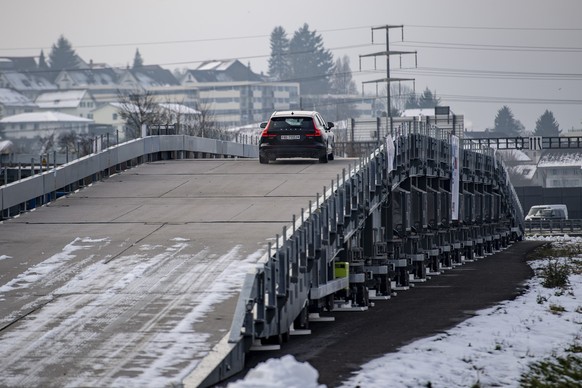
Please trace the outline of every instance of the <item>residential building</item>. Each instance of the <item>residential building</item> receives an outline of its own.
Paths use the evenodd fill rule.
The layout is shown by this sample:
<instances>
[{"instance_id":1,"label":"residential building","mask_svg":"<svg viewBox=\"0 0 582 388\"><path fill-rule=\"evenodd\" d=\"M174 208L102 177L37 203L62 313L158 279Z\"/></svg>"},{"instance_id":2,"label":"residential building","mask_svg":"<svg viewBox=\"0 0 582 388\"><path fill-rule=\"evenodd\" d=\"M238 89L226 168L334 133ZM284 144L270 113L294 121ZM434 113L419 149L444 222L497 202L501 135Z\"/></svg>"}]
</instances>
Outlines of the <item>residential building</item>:
<instances>
[{"instance_id":1,"label":"residential building","mask_svg":"<svg viewBox=\"0 0 582 388\"><path fill-rule=\"evenodd\" d=\"M93 120L70 115L59 112L44 111L46 112L40 112L24 113L12 116L5 117L0 120L0 126L2 129L3 137L10 140L27 139L43 138L51 136L58 137L59 135L73 131L77 134L89 134L89 125L93 123Z\"/></svg>"},{"instance_id":2,"label":"residential building","mask_svg":"<svg viewBox=\"0 0 582 388\"><path fill-rule=\"evenodd\" d=\"M5 88L0 88L0 118L14 115L24 113L32 112L38 108L36 104L31 100L29 98L14 90Z\"/></svg>"},{"instance_id":3,"label":"residential building","mask_svg":"<svg viewBox=\"0 0 582 388\"><path fill-rule=\"evenodd\" d=\"M122 69L90 64L88 68L65 70L61 71L56 78L55 83L59 89L63 90L76 89L74 90L84 89L88 90L96 96L97 100L102 101L107 97L110 98L105 102L111 102L117 100L118 91L140 91L149 90L161 87L168 87L180 85L171 72L156 65L143 66L137 69Z\"/></svg>"},{"instance_id":4,"label":"residential building","mask_svg":"<svg viewBox=\"0 0 582 388\"><path fill-rule=\"evenodd\" d=\"M506 168L509 175L510 180L514 186L543 186L542 176L538 173L538 169L536 164L528 163L526 164L507 165Z\"/></svg>"},{"instance_id":5,"label":"residential building","mask_svg":"<svg viewBox=\"0 0 582 388\"><path fill-rule=\"evenodd\" d=\"M146 90L151 90L156 88L177 86L181 84L172 73L170 70L165 69L158 65L145 65L140 67L129 69L129 72L137 82L134 86L137 88L142 88Z\"/></svg>"},{"instance_id":6,"label":"residential building","mask_svg":"<svg viewBox=\"0 0 582 388\"><path fill-rule=\"evenodd\" d=\"M59 91L42 93L36 98L35 102L39 109L46 111L52 111L59 112L81 117L92 119L92 112L96 107L96 102L87 90L67 90L65 91Z\"/></svg>"},{"instance_id":7,"label":"residential building","mask_svg":"<svg viewBox=\"0 0 582 388\"><path fill-rule=\"evenodd\" d=\"M91 128L100 128L99 132L107 132L119 137L122 141L125 137L126 127L126 122L122 118L120 112L124 107L121 103L115 102L103 105L93 111L92 116L94 120L94 124ZM175 124L182 128L187 128L196 124L197 118L200 112L185 105L172 103L160 103L159 106L163 116L162 121Z\"/></svg>"},{"instance_id":8,"label":"residential building","mask_svg":"<svg viewBox=\"0 0 582 388\"><path fill-rule=\"evenodd\" d=\"M206 112L218 126L223 128L264 121L275 110L296 109L300 107L299 83L269 81L261 75L257 74L237 60L205 62L193 70L188 70L179 81L172 72L157 65L149 65L136 68L111 68L104 64L86 63L79 59L79 68L63 70L50 81L30 58L19 61L0 58L0 87L12 89L19 92L34 101L41 95L38 101L44 109L63 112L84 117L91 117L90 104L94 104L96 109L119 100L119 93L146 92L151 93L158 103L178 104ZM70 97L74 94L60 94L76 90L79 96L84 90L94 101L82 101L90 97ZM64 100L72 100L80 102L77 106L64 106ZM112 110L105 115L114 115Z\"/></svg>"},{"instance_id":9,"label":"residential building","mask_svg":"<svg viewBox=\"0 0 582 388\"><path fill-rule=\"evenodd\" d=\"M113 102L117 100L119 90L132 90L137 81L128 76L124 78L120 77L128 72L127 71L106 67L104 68L72 69L61 71L55 79L55 83L59 90L85 90L89 91L97 104Z\"/></svg>"},{"instance_id":10,"label":"residential building","mask_svg":"<svg viewBox=\"0 0 582 388\"><path fill-rule=\"evenodd\" d=\"M582 151L553 151L548 150L544 152L537 165L539 173L542 177L543 181L543 187L551 188L562 187L582 187Z\"/></svg>"},{"instance_id":11,"label":"residential building","mask_svg":"<svg viewBox=\"0 0 582 388\"><path fill-rule=\"evenodd\" d=\"M173 103L160 103L159 106L161 109L164 117L163 117L166 122L178 125L177 132L181 129L186 131L196 125L201 112L195 109L189 107L185 105Z\"/></svg>"},{"instance_id":12,"label":"residential building","mask_svg":"<svg viewBox=\"0 0 582 388\"><path fill-rule=\"evenodd\" d=\"M58 89L58 87L47 79L38 73L28 72L14 71L0 71L0 88L5 88L14 90L32 100L33 100L41 93L49 91L54 91Z\"/></svg>"},{"instance_id":13,"label":"residential building","mask_svg":"<svg viewBox=\"0 0 582 388\"><path fill-rule=\"evenodd\" d=\"M38 67L35 58L31 56L27 57L0 56L0 71L34 71L38 70Z\"/></svg>"},{"instance_id":14,"label":"residential building","mask_svg":"<svg viewBox=\"0 0 582 388\"><path fill-rule=\"evenodd\" d=\"M121 117L120 113L121 104L116 102L110 102L112 103L103 104L92 111L92 117L96 126L103 128L109 128L109 132L117 136L121 139L125 139L125 132L126 122Z\"/></svg>"},{"instance_id":15,"label":"residential building","mask_svg":"<svg viewBox=\"0 0 582 388\"><path fill-rule=\"evenodd\" d=\"M238 60L228 61L211 61L203 63L196 69L187 71L181 80L181 85L198 89L199 104L198 109L212 112L215 120L221 127L233 127L263 121L275 110L287 110L299 107L299 82L275 82L265 81L262 76L252 72L250 68L244 65Z\"/></svg>"}]
</instances>

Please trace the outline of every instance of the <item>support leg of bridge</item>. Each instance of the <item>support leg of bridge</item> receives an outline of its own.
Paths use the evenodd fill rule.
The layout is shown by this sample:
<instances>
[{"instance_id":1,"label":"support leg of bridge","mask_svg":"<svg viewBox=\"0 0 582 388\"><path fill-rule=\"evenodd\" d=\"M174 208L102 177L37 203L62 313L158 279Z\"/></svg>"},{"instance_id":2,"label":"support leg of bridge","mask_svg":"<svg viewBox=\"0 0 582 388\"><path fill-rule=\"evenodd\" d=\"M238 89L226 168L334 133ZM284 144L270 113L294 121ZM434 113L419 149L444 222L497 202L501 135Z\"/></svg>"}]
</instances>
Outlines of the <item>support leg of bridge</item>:
<instances>
[{"instance_id":1,"label":"support leg of bridge","mask_svg":"<svg viewBox=\"0 0 582 388\"><path fill-rule=\"evenodd\" d=\"M250 346L250 351L270 351L279 350L281 349L281 345L277 344L265 345L262 344L260 340L255 340L255 341L251 347Z\"/></svg>"},{"instance_id":2,"label":"support leg of bridge","mask_svg":"<svg viewBox=\"0 0 582 388\"><path fill-rule=\"evenodd\" d=\"M312 322L331 322L335 321L335 317L323 317L318 313L310 313L309 316L309 321Z\"/></svg>"}]
</instances>

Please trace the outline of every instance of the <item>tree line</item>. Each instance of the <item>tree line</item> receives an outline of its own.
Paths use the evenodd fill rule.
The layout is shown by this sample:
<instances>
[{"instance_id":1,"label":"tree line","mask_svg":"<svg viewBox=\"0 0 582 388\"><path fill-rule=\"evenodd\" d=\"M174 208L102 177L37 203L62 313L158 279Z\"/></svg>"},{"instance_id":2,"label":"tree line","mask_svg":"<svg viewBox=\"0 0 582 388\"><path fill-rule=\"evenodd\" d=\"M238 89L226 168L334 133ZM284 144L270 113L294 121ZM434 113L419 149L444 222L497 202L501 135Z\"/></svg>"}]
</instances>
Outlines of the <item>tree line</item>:
<instances>
[{"instance_id":1,"label":"tree line","mask_svg":"<svg viewBox=\"0 0 582 388\"><path fill-rule=\"evenodd\" d=\"M510 108L506 105L501 108L498 111L494 121L494 126L491 131L496 133L501 137L511 137L525 135L525 127L514 115ZM561 131L557 122L552 112L546 109L544 113L536 120L535 127L532 135L538 136L558 137Z\"/></svg>"}]
</instances>

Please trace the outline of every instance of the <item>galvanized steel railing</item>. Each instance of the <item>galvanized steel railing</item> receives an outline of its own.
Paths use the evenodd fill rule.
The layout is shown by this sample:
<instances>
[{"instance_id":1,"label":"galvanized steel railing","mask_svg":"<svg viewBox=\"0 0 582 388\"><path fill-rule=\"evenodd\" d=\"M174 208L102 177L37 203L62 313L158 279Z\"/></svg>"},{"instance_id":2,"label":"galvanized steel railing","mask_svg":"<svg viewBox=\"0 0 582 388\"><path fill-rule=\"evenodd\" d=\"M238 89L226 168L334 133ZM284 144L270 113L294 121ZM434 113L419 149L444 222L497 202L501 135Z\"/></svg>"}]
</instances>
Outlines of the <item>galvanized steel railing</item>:
<instances>
[{"instance_id":1,"label":"galvanized steel railing","mask_svg":"<svg viewBox=\"0 0 582 388\"><path fill-rule=\"evenodd\" d=\"M258 145L248 144L182 135L162 135L160 136L150 136L115 145L92 154L58 166L49 167L41 173L4 185L0 187L0 219L11 217L18 214L49 202L64 194L123 169L159 156L165 153L175 153L178 158L183 157L188 153L197 153L217 157L258 157Z\"/></svg>"},{"instance_id":2,"label":"galvanized steel railing","mask_svg":"<svg viewBox=\"0 0 582 388\"><path fill-rule=\"evenodd\" d=\"M524 221L524 226L525 232L529 235L550 235L561 234L559 235L568 234L582 234L582 220L578 219L568 219L566 220L530 220Z\"/></svg>"},{"instance_id":3,"label":"galvanized steel railing","mask_svg":"<svg viewBox=\"0 0 582 388\"><path fill-rule=\"evenodd\" d=\"M244 353L259 341L270 340L280 343L296 325L306 319L309 312L334 310L334 294L350 289L360 294L352 300L360 304L367 304L369 287L375 287L375 295L389 295L393 289L406 289L411 281L424 281L428 272L494 252L523 235L523 215L519 201L509 181L504 167L491 150L479 148L460 149L460 208L458 220L451 217L451 132L431 126L417 124L413 126L402 125L394 141L389 137L373 152L336 178L316 201L300 212L275 240L254 270L247 274L235 313L229 339L237 356L217 367L206 382L217 381L234 373L236 361L244 363ZM334 263L345 260L356 269L345 276L336 276Z\"/></svg>"}]
</instances>

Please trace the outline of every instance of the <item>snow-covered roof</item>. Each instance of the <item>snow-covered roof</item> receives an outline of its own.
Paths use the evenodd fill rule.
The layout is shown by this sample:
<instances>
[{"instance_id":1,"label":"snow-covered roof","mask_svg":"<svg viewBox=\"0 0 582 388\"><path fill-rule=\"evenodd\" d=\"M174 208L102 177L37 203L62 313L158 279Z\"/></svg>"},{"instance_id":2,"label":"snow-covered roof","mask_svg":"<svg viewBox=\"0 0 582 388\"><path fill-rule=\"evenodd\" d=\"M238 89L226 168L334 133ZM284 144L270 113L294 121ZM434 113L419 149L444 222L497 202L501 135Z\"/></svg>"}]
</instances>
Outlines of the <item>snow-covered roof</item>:
<instances>
[{"instance_id":1,"label":"snow-covered roof","mask_svg":"<svg viewBox=\"0 0 582 388\"><path fill-rule=\"evenodd\" d=\"M162 108L178 114L191 115L197 115L201 114L201 112L195 109L189 107L185 105L174 103L162 103L158 105Z\"/></svg>"},{"instance_id":2,"label":"snow-covered roof","mask_svg":"<svg viewBox=\"0 0 582 388\"><path fill-rule=\"evenodd\" d=\"M10 153L12 151L13 145L12 141L8 140L3 140L5 141L0 140L0 154L6 153Z\"/></svg>"},{"instance_id":3,"label":"snow-covered roof","mask_svg":"<svg viewBox=\"0 0 582 388\"><path fill-rule=\"evenodd\" d=\"M36 107L35 103L25 96L11 89L4 88L0 88L0 104L7 106L32 107Z\"/></svg>"},{"instance_id":4,"label":"snow-covered roof","mask_svg":"<svg viewBox=\"0 0 582 388\"><path fill-rule=\"evenodd\" d=\"M201 112L195 109L189 107L185 105L174 103L159 103L158 106L174 113L188 115L199 115ZM136 104L124 103L113 102L109 104L109 105L119 110L123 110L131 112L138 112L139 108Z\"/></svg>"},{"instance_id":5,"label":"snow-covered roof","mask_svg":"<svg viewBox=\"0 0 582 388\"><path fill-rule=\"evenodd\" d=\"M97 86L95 85L113 87L117 86L117 81L122 71L110 68L97 68L95 69L74 69L63 71L57 78L58 81L69 80L74 82L76 86Z\"/></svg>"},{"instance_id":6,"label":"snow-covered roof","mask_svg":"<svg viewBox=\"0 0 582 388\"><path fill-rule=\"evenodd\" d=\"M158 65L147 65L130 70L133 75L139 82L143 87L170 86L179 85L179 82L170 70L164 69Z\"/></svg>"},{"instance_id":7,"label":"snow-covered roof","mask_svg":"<svg viewBox=\"0 0 582 388\"><path fill-rule=\"evenodd\" d=\"M28 90L40 91L41 90L56 90L57 88L55 85L43 77L34 74L30 74L11 71L2 72L2 76L6 79L10 86L19 91Z\"/></svg>"},{"instance_id":8,"label":"snow-covered roof","mask_svg":"<svg viewBox=\"0 0 582 388\"><path fill-rule=\"evenodd\" d=\"M538 163L538 167L548 168L553 167L582 167L582 152L546 152L541 158Z\"/></svg>"},{"instance_id":9,"label":"snow-covered roof","mask_svg":"<svg viewBox=\"0 0 582 388\"><path fill-rule=\"evenodd\" d=\"M238 60L231 60L227 61L210 61L202 63L199 67L194 70L189 70L188 74L200 83L209 82L228 82L251 81L261 81L262 79L260 75L256 74L248 67L243 64Z\"/></svg>"},{"instance_id":10,"label":"snow-covered roof","mask_svg":"<svg viewBox=\"0 0 582 388\"><path fill-rule=\"evenodd\" d=\"M214 60L216 61L210 61L202 63L196 70L201 70L206 71L210 70L219 71L224 71L228 69L235 61L235 60L224 61L220 61Z\"/></svg>"},{"instance_id":11,"label":"snow-covered roof","mask_svg":"<svg viewBox=\"0 0 582 388\"><path fill-rule=\"evenodd\" d=\"M520 150L497 150L497 153L501 154L504 160L509 161L520 161L524 162L531 161L531 158L524 152ZM494 146L491 147L494 148Z\"/></svg>"},{"instance_id":12,"label":"snow-covered roof","mask_svg":"<svg viewBox=\"0 0 582 388\"><path fill-rule=\"evenodd\" d=\"M530 180L534 178L535 173L538 167L534 164L521 164L523 165L507 166L506 167L510 175L518 175L522 177L523 178L528 179Z\"/></svg>"},{"instance_id":13,"label":"snow-covered roof","mask_svg":"<svg viewBox=\"0 0 582 388\"><path fill-rule=\"evenodd\" d=\"M90 123L94 121L93 120L66 114L59 112L48 111L44 112L40 112L24 113L6 117L0 120L0 123L4 124L13 123L28 123L65 122Z\"/></svg>"},{"instance_id":14,"label":"snow-covered roof","mask_svg":"<svg viewBox=\"0 0 582 388\"><path fill-rule=\"evenodd\" d=\"M38 96L35 102L41 108L47 109L70 108L74 108L78 107L81 101L84 97L87 91L83 90L70 90L68 91L64 91L50 92L44 93Z\"/></svg>"},{"instance_id":15,"label":"snow-covered roof","mask_svg":"<svg viewBox=\"0 0 582 388\"><path fill-rule=\"evenodd\" d=\"M109 105L119 110L120 111L125 111L133 113L138 113L140 108L136 105L131 103L126 103L112 102L107 105Z\"/></svg>"},{"instance_id":16,"label":"snow-covered roof","mask_svg":"<svg viewBox=\"0 0 582 388\"><path fill-rule=\"evenodd\" d=\"M5 70L26 71L35 71L39 69L36 62L35 57L31 56L20 57L2 56L0 59L0 68Z\"/></svg>"}]
</instances>

